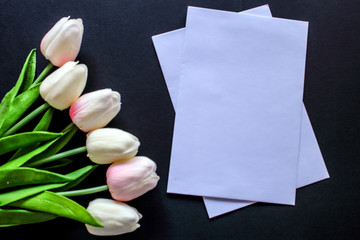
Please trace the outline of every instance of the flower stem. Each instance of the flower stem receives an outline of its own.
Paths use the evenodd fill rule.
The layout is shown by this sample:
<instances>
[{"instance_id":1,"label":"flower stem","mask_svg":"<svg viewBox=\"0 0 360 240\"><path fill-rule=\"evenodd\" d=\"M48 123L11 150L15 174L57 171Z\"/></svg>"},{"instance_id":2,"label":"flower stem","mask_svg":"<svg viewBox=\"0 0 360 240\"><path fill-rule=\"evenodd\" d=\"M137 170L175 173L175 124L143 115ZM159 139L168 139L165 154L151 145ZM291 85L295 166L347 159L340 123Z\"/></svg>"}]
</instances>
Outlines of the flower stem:
<instances>
[{"instance_id":1,"label":"flower stem","mask_svg":"<svg viewBox=\"0 0 360 240\"><path fill-rule=\"evenodd\" d=\"M32 86L33 86L42 81L54 66L52 63L49 63L41 73L36 79L33 83Z\"/></svg>"},{"instance_id":2,"label":"flower stem","mask_svg":"<svg viewBox=\"0 0 360 240\"><path fill-rule=\"evenodd\" d=\"M100 186L89 188L77 190L67 191L61 192L57 192L57 194L68 197L77 196L85 195L90 194L96 193L108 190L109 189L107 185L104 185Z\"/></svg>"},{"instance_id":3,"label":"flower stem","mask_svg":"<svg viewBox=\"0 0 360 240\"><path fill-rule=\"evenodd\" d=\"M2 137L4 137L10 135L14 133L30 121L38 115L50 107L49 104L45 103L43 104L30 113L25 117L17 123L2 135Z\"/></svg>"},{"instance_id":4,"label":"flower stem","mask_svg":"<svg viewBox=\"0 0 360 240\"><path fill-rule=\"evenodd\" d=\"M76 127L74 123L72 122L66 126L62 131L63 132L65 132L70 129L74 127Z\"/></svg>"},{"instance_id":5,"label":"flower stem","mask_svg":"<svg viewBox=\"0 0 360 240\"><path fill-rule=\"evenodd\" d=\"M36 167L43 164L58 160L74 155L82 153L87 151L86 146L82 146L84 147L80 147L73 149L60 153L35 161L26 165L28 167Z\"/></svg>"}]
</instances>

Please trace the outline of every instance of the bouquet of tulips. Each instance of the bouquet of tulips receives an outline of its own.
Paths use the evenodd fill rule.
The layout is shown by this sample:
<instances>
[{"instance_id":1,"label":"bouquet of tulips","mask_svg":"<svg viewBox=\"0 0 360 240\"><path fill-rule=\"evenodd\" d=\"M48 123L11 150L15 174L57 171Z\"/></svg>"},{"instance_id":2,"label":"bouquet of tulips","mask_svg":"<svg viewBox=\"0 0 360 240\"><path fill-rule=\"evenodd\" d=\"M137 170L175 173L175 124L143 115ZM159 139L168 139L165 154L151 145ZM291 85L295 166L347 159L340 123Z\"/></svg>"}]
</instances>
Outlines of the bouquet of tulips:
<instances>
[{"instance_id":1,"label":"bouquet of tulips","mask_svg":"<svg viewBox=\"0 0 360 240\"><path fill-rule=\"evenodd\" d=\"M83 94L88 74L87 66L75 61L82 43L83 31L83 23L81 19L71 19L67 17L59 20L44 37L40 45L41 52L50 62L40 75L36 77L36 49L32 50L26 60L16 84L3 98L0 104L0 153L3 157L0 164L0 228L47 221L59 217L64 217L84 223L89 233L96 235L116 235L134 231L139 227L138 221L142 216L136 209L124 203L138 197L155 188L159 179L157 175L155 162L144 156L136 156L140 145L138 138L128 132L115 128L106 128L107 124L117 115L121 107L121 98L119 93L107 88ZM83 189L75 188L92 173L99 164L108 164L106 175L106 185ZM62 111L68 109L72 122L59 132L49 131L54 111ZM86 166L64 174L57 171L73 161L68 157L85 152L90 161ZM113 199L98 198L90 202L86 209L70 197L96 193L101 191L109 191ZM64 151L62 150L79 130L87 136L84 146ZM32 106L40 96L45 102L36 108ZM23 130L26 124L36 121L31 131ZM35 110L29 112L30 106Z\"/></svg>"}]
</instances>

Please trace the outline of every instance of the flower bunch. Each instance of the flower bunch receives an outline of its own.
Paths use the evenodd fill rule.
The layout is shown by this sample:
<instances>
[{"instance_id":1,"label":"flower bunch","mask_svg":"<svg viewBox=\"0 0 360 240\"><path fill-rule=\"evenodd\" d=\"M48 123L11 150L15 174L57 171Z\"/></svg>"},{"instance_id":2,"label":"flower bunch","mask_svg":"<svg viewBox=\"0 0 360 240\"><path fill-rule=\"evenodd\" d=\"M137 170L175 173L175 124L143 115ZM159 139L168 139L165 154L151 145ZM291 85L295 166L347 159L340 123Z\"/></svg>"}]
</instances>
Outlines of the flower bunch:
<instances>
[{"instance_id":1,"label":"flower bunch","mask_svg":"<svg viewBox=\"0 0 360 240\"><path fill-rule=\"evenodd\" d=\"M121 96L117 91L107 88L83 94L87 82L88 70L86 65L75 60L79 52L83 36L83 23L81 19L71 19L67 17L59 20L42 39L40 47L43 55L51 62L35 80L36 62L36 49L31 51L23 67L18 80L15 85L4 97L0 104L0 154L9 158L0 165L0 227L5 227L46 221L59 217L64 217L84 223L89 233L96 235L115 235L135 231L139 226L138 222L142 216L136 209L125 203L141 196L156 187L159 179L156 173L156 163L148 157L137 156L140 145L139 139L132 134L123 130L106 126L117 116L121 108ZM86 189L75 188L100 165L107 165L106 184ZM56 170L73 163L68 157L86 152L91 164L64 174ZM63 112L68 109L71 123L63 128L61 132L50 131L54 110ZM109 191L110 199L96 198L85 208L70 197L96 193L101 191ZM65 151L61 151L79 130L87 136L84 146ZM25 116L40 95L45 102ZM25 125L36 120L39 115L42 115L35 126L31 131L23 130ZM59 67L51 73L54 66Z\"/></svg>"}]
</instances>

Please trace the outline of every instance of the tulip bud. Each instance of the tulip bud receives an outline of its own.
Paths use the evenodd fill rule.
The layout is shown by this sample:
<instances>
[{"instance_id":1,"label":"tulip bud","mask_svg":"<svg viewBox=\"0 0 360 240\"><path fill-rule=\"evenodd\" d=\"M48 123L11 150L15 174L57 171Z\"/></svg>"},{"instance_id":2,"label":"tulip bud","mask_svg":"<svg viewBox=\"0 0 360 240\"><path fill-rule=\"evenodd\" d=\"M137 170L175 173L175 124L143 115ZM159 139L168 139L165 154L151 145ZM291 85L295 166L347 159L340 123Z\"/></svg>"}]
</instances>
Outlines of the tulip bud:
<instances>
[{"instance_id":1,"label":"tulip bud","mask_svg":"<svg viewBox=\"0 0 360 240\"><path fill-rule=\"evenodd\" d=\"M52 64L59 67L69 61L74 61L77 56L79 52L82 40L83 34L83 24L81 19L68 19L71 17L64 17L57 22L48 32L43 38L41 42L40 47L41 51L45 58L49 60Z\"/></svg>"},{"instance_id":2,"label":"tulip bud","mask_svg":"<svg viewBox=\"0 0 360 240\"><path fill-rule=\"evenodd\" d=\"M53 107L60 110L63 110L71 106L72 103L77 100L83 91L85 87L87 79L88 70L85 64L77 64L77 62L68 62L59 68L51 74L44 80L40 86L40 94L45 101L46 101Z\"/></svg>"},{"instance_id":3,"label":"tulip bud","mask_svg":"<svg viewBox=\"0 0 360 240\"><path fill-rule=\"evenodd\" d=\"M110 236L122 234L132 232L141 226L137 223L143 216L134 208L124 203L115 201L110 199L99 198L90 202L87 211L105 227L97 227L89 225L85 225L89 233L100 236Z\"/></svg>"},{"instance_id":4,"label":"tulip bud","mask_svg":"<svg viewBox=\"0 0 360 240\"><path fill-rule=\"evenodd\" d=\"M70 116L74 124L78 126L82 131L87 132L100 128L104 127L117 115L120 110L121 106L120 98L121 98L119 93L111 90L112 89L104 89L85 94L75 101L70 108Z\"/></svg>"},{"instance_id":5,"label":"tulip bud","mask_svg":"<svg viewBox=\"0 0 360 240\"><path fill-rule=\"evenodd\" d=\"M106 173L107 183L111 195L115 200L120 201L129 201L134 199L142 195L156 187L160 177L156 173L156 166L155 162L148 158L139 156L126 161L116 162L109 166Z\"/></svg>"},{"instance_id":6,"label":"tulip bud","mask_svg":"<svg viewBox=\"0 0 360 240\"><path fill-rule=\"evenodd\" d=\"M133 135L125 131L119 129L111 128L102 128L92 131L87 134L86 145L88 156L90 160L98 164L108 164L113 162L118 161L129 159L136 155L138 151L140 144L139 140Z\"/></svg>"}]
</instances>

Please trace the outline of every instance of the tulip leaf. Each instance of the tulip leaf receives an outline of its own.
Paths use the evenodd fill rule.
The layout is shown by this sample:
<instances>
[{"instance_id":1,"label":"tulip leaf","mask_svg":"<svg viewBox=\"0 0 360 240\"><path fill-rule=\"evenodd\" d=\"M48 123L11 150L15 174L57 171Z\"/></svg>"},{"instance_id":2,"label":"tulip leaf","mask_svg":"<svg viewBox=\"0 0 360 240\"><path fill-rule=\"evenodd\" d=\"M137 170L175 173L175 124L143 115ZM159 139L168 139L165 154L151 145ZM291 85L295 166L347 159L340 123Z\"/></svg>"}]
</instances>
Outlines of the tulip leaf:
<instances>
[{"instance_id":1,"label":"tulip leaf","mask_svg":"<svg viewBox=\"0 0 360 240\"><path fill-rule=\"evenodd\" d=\"M11 103L8 111L7 116L0 130L0 134L2 134L7 131L10 127L16 123L20 118L29 108L37 99L39 95L39 89L40 83L39 83L16 97Z\"/></svg>"},{"instance_id":2,"label":"tulip leaf","mask_svg":"<svg viewBox=\"0 0 360 240\"><path fill-rule=\"evenodd\" d=\"M13 88L5 95L0 104L0 129L2 128L3 124L5 121L9 111L11 103L14 97L15 93L15 88Z\"/></svg>"},{"instance_id":3,"label":"tulip leaf","mask_svg":"<svg viewBox=\"0 0 360 240\"><path fill-rule=\"evenodd\" d=\"M89 165L84 167L83 167L74 171L70 173L66 174L66 176L73 178L76 180L79 178L80 178L85 174L87 174L92 171L98 166L96 165Z\"/></svg>"},{"instance_id":4,"label":"tulip leaf","mask_svg":"<svg viewBox=\"0 0 360 240\"><path fill-rule=\"evenodd\" d=\"M41 142L54 139L55 138L63 135L65 133L56 133L44 131L34 131L32 132L26 132L12 135L1 138L0 139L0 155L7 153L22 147L26 147L27 146L32 145L37 142Z\"/></svg>"},{"instance_id":5,"label":"tulip leaf","mask_svg":"<svg viewBox=\"0 0 360 240\"><path fill-rule=\"evenodd\" d=\"M25 79L25 76L28 75L28 78L31 78L31 75L33 74L33 78L35 74L35 69L33 69L34 65L33 67L34 62L36 65L36 49L32 49L27 58L20 73L19 77L14 87L15 89L15 93L14 98L18 93L22 93L20 91L22 88L25 89L24 86L24 80L27 81L27 79ZM28 72L28 70L33 73L27 74L27 72ZM27 84L25 83L25 85L29 85Z\"/></svg>"},{"instance_id":6,"label":"tulip leaf","mask_svg":"<svg viewBox=\"0 0 360 240\"><path fill-rule=\"evenodd\" d=\"M39 122L34 129L34 131L47 131L51 122L54 110L53 108L49 108L45 113ZM20 148L10 159L11 160L15 159L26 154L27 153L31 152L34 148L38 147L40 143L38 142L37 142L32 145L25 147Z\"/></svg>"},{"instance_id":7,"label":"tulip leaf","mask_svg":"<svg viewBox=\"0 0 360 240\"><path fill-rule=\"evenodd\" d=\"M19 81L23 82L22 83L19 89L19 93L21 93L29 89L33 82L35 77L36 67L36 49L32 49L26 60L21 71L18 82Z\"/></svg>"},{"instance_id":8,"label":"tulip leaf","mask_svg":"<svg viewBox=\"0 0 360 240\"><path fill-rule=\"evenodd\" d=\"M19 167L23 165L35 156L46 150L48 148L53 144L55 143L57 139L50 141L28 153L10 161L9 161L1 166L0 169L6 169Z\"/></svg>"},{"instance_id":9,"label":"tulip leaf","mask_svg":"<svg viewBox=\"0 0 360 240\"><path fill-rule=\"evenodd\" d=\"M82 174L82 175L75 180L70 182L64 186L56 189L57 192L64 191L65 191L74 187L80 183L82 181L89 175L97 168L97 165L90 165L78 170L83 173Z\"/></svg>"},{"instance_id":10,"label":"tulip leaf","mask_svg":"<svg viewBox=\"0 0 360 240\"><path fill-rule=\"evenodd\" d=\"M65 159L60 159L55 161L50 164L52 165L46 165L43 167L42 165L42 169L47 170L49 170L62 167L66 166L73 162L73 160L72 159L64 158Z\"/></svg>"},{"instance_id":11,"label":"tulip leaf","mask_svg":"<svg viewBox=\"0 0 360 240\"><path fill-rule=\"evenodd\" d=\"M68 198L49 191L46 191L39 194L11 203L10 206L15 207L42 212L45 212L59 216L64 217L78 221L87 224L99 227L102 227L102 224L91 215L85 208L74 201Z\"/></svg>"},{"instance_id":12,"label":"tulip leaf","mask_svg":"<svg viewBox=\"0 0 360 240\"><path fill-rule=\"evenodd\" d=\"M41 146L36 148L25 154L15 159L10 160L6 163L1 166L0 165L0 169L4 169L20 167L26 163L30 160L34 160L37 156L41 154L45 151L50 150L50 154L51 153L55 154L54 148L58 148L59 146L58 142L61 137L59 137L47 143L46 143ZM72 133L71 135L71 131L74 131L74 129L70 129L66 132L62 134L64 134L63 136L70 132L70 137L70 139L73 135ZM27 165L33 167L34 163L36 163L36 161L31 161L31 163ZM52 146L55 145L55 147Z\"/></svg>"},{"instance_id":13,"label":"tulip leaf","mask_svg":"<svg viewBox=\"0 0 360 240\"><path fill-rule=\"evenodd\" d=\"M29 187L20 188L15 190L11 190L3 192L0 195L0 206L3 206L26 197L48 190L64 186L67 183L52 183L48 184L45 184L37 186L37 185Z\"/></svg>"},{"instance_id":14,"label":"tulip leaf","mask_svg":"<svg viewBox=\"0 0 360 240\"><path fill-rule=\"evenodd\" d=\"M36 61L36 51L37 50L33 49L28 56L18 79L14 87L5 95L0 104L0 129L2 129L3 125L3 124L10 115L8 113L10 109L12 103L15 98L21 90L21 89L25 90L27 87L28 89L31 84L27 82L30 81L32 82L31 78L33 79L35 75Z\"/></svg>"},{"instance_id":15,"label":"tulip leaf","mask_svg":"<svg viewBox=\"0 0 360 240\"><path fill-rule=\"evenodd\" d=\"M31 163L33 163L39 160L46 158L55 154L59 152L72 138L78 130L78 129L75 125L68 129L67 129L63 136L62 136L59 138L57 140L54 144L45 151L35 157L31 160Z\"/></svg>"},{"instance_id":16,"label":"tulip leaf","mask_svg":"<svg viewBox=\"0 0 360 240\"><path fill-rule=\"evenodd\" d=\"M56 215L43 212L39 212L26 210L22 209L0 209L0 227L7 227L20 225L25 224L37 223L46 221L51 220L57 217Z\"/></svg>"},{"instance_id":17,"label":"tulip leaf","mask_svg":"<svg viewBox=\"0 0 360 240\"><path fill-rule=\"evenodd\" d=\"M53 116L54 110L54 108L49 108L44 114L43 116L35 127L33 131L47 131L49 127Z\"/></svg>"},{"instance_id":18,"label":"tulip leaf","mask_svg":"<svg viewBox=\"0 0 360 240\"><path fill-rule=\"evenodd\" d=\"M0 206L3 206L15 201L40 193L44 191L59 188L64 186L72 182L72 181L68 181L70 182L60 183L54 183L38 185L30 186L29 187L17 188L14 190L7 190L0 193ZM65 176L70 178L74 180L73 181L77 181L77 179L81 179L82 176L92 170L93 166L87 166L82 168L65 175Z\"/></svg>"},{"instance_id":19,"label":"tulip leaf","mask_svg":"<svg viewBox=\"0 0 360 240\"><path fill-rule=\"evenodd\" d=\"M0 169L0 189L4 189L14 187L20 186L40 184L49 183L59 183L68 182L74 180L73 178L60 174L55 173L48 171L32 168L22 167L17 168L9 169Z\"/></svg>"}]
</instances>

